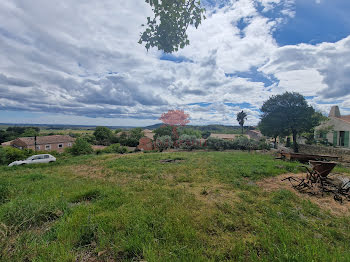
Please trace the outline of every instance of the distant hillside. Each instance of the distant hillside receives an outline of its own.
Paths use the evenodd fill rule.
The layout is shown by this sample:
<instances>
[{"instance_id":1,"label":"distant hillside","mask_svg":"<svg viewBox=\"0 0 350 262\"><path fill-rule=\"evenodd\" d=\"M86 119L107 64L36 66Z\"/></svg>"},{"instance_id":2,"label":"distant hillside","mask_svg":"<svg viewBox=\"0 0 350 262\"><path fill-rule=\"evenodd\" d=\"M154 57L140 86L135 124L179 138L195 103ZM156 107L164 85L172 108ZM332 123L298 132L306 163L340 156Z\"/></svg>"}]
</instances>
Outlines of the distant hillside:
<instances>
[{"instance_id":1,"label":"distant hillside","mask_svg":"<svg viewBox=\"0 0 350 262\"><path fill-rule=\"evenodd\" d=\"M190 128L202 131L203 132L208 131L212 133L234 134L236 134L241 132L241 127L239 126L235 126L215 125L198 126L194 125L187 125L183 128ZM158 124L156 124L144 127L146 129L154 130L165 124L160 123ZM255 129L254 127L250 126L244 126L245 130Z\"/></svg>"},{"instance_id":2,"label":"distant hillside","mask_svg":"<svg viewBox=\"0 0 350 262\"><path fill-rule=\"evenodd\" d=\"M73 125L57 124L53 125L49 124L20 124L0 123L0 130L2 129L4 130L11 126L24 126L22 127L31 126L38 127L42 130L94 130L96 126L92 125ZM191 128L205 132L206 131L213 133L236 134L241 132L240 126L213 125L200 126L196 125L187 125L182 128ZM153 130L165 125L162 123L141 127L144 129L148 129ZM131 129L137 126L107 126L108 128L113 129ZM254 127L250 126L245 126L245 130L254 129Z\"/></svg>"}]
</instances>

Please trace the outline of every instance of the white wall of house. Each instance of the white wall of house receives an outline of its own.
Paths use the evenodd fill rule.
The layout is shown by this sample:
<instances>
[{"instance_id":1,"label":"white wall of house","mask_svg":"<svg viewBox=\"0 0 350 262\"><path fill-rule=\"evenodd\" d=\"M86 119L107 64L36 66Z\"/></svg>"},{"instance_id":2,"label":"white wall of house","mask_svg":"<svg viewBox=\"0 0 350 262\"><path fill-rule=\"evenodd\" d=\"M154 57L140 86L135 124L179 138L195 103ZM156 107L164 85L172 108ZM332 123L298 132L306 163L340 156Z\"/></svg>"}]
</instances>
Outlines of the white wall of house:
<instances>
[{"instance_id":1,"label":"white wall of house","mask_svg":"<svg viewBox=\"0 0 350 262\"><path fill-rule=\"evenodd\" d=\"M328 126L332 126L333 130L326 135L327 140L335 146L346 147L350 148L350 123L341 119L333 117L330 117L329 120L320 125L320 126L316 127L316 130L322 129ZM340 144L340 139L341 135L343 135L345 140L343 145ZM336 144L334 143L336 140Z\"/></svg>"}]
</instances>

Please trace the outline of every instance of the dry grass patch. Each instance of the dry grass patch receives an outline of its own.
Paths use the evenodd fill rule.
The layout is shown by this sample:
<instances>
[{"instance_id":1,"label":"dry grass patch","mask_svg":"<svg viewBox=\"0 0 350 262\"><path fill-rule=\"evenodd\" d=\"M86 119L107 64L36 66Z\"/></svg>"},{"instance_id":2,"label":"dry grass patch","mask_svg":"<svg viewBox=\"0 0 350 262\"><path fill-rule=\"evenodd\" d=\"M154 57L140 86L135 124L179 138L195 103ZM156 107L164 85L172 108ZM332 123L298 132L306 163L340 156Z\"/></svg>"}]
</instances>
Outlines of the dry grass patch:
<instances>
[{"instance_id":1,"label":"dry grass patch","mask_svg":"<svg viewBox=\"0 0 350 262\"><path fill-rule=\"evenodd\" d=\"M300 197L304 199L308 200L315 204L324 210L330 211L332 214L340 216L346 216L350 214L350 201L345 200L342 204L334 200L333 195L325 193L323 195L318 195L316 196L302 193L292 187L291 183L287 180L281 181L284 179L291 176L301 179L302 178L306 178L306 173L293 174L285 174L274 177L266 178L261 180L257 182L257 186L258 185L268 192L275 191L282 189L288 190L296 194Z\"/></svg>"}]
</instances>

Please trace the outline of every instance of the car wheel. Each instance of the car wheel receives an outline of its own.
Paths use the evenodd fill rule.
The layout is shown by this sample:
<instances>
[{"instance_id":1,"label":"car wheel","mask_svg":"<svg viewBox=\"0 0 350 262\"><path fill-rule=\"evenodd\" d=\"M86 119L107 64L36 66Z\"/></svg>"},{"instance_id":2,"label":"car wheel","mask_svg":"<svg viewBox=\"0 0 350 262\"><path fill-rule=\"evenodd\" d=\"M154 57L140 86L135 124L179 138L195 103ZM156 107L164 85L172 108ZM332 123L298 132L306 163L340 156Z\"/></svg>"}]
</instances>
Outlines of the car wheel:
<instances>
[{"instance_id":1,"label":"car wheel","mask_svg":"<svg viewBox=\"0 0 350 262\"><path fill-rule=\"evenodd\" d=\"M25 163L23 163L19 165L21 165L22 166L27 164Z\"/></svg>"}]
</instances>

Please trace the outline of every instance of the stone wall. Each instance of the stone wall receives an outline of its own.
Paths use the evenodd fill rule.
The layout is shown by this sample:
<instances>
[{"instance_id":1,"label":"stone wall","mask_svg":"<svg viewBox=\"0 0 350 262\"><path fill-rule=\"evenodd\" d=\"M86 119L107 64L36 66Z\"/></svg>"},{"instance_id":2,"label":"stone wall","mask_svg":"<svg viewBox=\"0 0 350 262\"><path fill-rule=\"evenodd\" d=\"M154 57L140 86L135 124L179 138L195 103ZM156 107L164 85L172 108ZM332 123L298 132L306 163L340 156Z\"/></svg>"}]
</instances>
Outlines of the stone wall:
<instances>
[{"instance_id":1,"label":"stone wall","mask_svg":"<svg viewBox=\"0 0 350 262\"><path fill-rule=\"evenodd\" d=\"M341 158L339 159L346 162L350 162L350 149L340 148L329 147L312 145L306 145L300 144L299 147L299 152L302 153L309 154L326 155L337 156Z\"/></svg>"}]
</instances>

